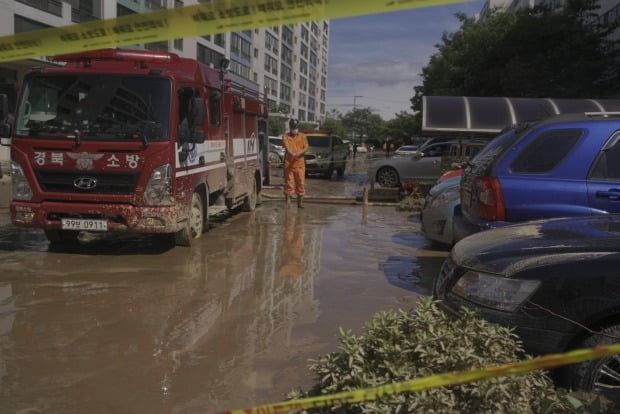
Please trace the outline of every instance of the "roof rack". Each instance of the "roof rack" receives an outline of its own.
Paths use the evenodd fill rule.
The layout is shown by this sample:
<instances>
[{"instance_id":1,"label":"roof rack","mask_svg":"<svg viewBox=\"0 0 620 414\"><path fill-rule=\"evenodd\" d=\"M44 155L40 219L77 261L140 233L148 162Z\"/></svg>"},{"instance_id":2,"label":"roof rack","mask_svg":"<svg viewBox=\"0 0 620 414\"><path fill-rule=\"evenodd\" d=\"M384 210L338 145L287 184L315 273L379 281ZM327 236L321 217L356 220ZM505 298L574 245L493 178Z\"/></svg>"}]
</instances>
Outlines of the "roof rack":
<instances>
[{"instance_id":1,"label":"roof rack","mask_svg":"<svg viewBox=\"0 0 620 414\"><path fill-rule=\"evenodd\" d=\"M606 118L610 116L620 116L620 112L616 111L614 112L585 112L584 114L589 117L604 117Z\"/></svg>"}]
</instances>

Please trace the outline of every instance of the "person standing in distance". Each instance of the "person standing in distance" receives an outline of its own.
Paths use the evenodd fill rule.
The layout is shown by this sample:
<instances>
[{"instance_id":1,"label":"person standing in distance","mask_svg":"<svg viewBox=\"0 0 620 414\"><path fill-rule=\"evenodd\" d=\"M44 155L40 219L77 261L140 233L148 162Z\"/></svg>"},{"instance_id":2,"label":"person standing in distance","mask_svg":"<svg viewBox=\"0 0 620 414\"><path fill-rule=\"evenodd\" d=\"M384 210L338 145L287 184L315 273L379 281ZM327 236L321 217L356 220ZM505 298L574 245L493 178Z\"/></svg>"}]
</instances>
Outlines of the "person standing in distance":
<instances>
[{"instance_id":1,"label":"person standing in distance","mask_svg":"<svg viewBox=\"0 0 620 414\"><path fill-rule=\"evenodd\" d=\"M298 119L289 119L289 132L282 136L283 146L285 148L284 185L285 203L289 207L291 198L296 192L298 208L303 208L302 200L305 193L305 161L304 154L309 147L306 135L298 130Z\"/></svg>"}]
</instances>

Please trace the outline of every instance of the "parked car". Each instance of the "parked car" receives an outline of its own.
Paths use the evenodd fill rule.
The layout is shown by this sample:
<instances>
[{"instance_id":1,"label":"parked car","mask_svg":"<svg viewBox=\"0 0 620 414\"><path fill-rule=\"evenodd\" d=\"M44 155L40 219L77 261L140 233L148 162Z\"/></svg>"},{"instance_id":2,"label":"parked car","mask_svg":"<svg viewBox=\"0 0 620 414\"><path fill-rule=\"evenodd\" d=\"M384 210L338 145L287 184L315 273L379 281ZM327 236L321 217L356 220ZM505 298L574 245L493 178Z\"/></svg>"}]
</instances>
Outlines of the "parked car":
<instances>
[{"instance_id":1,"label":"parked car","mask_svg":"<svg viewBox=\"0 0 620 414\"><path fill-rule=\"evenodd\" d=\"M431 188L426 195L424 204L420 213L421 231L426 238L435 242L451 246L455 241L453 235L453 220L456 209L460 208L460 175L454 175L449 178L443 180ZM456 171L462 171L462 169Z\"/></svg>"},{"instance_id":2,"label":"parked car","mask_svg":"<svg viewBox=\"0 0 620 414\"><path fill-rule=\"evenodd\" d=\"M305 155L306 167L306 175L320 174L325 178L331 178L335 169L338 176L342 177L345 171L347 158L349 154L348 147L339 136L333 134L327 131L313 131L309 132L305 132L309 143L309 148Z\"/></svg>"},{"instance_id":3,"label":"parked car","mask_svg":"<svg viewBox=\"0 0 620 414\"><path fill-rule=\"evenodd\" d=\"M406 146L402 146L398 148L395 150L394 155L412 155L416 153L418 149L418 147L416 146L412 146L408 145Z\"/></svg>"},{"instance_id":4,"label":"parked car","mask_svg":"<svg viewBox=\"0 0 620 414\"><path fill-rule=\"evenodd\" d=\"M357 152L360 153L366 153L368 152L368 148L363 144L357 144Z\"/></svg>"},{"instance_id":5,"label":"parked car","mask_svg":"<svg viewBox=\"0 0 620 414\"><path fill-rule=\"evenodd\" d=\"M438 178L437 183L438 184L450 178L458 176L459 178L462 174L463 170L463 168L456 168L458 169L449 170L444 173Z\"/></svg>"},{"instance_id":6,"label":"parked car","mask_svg":"<svg viewBox=\"0 0 620 414\"><path fill-rule=\"evenodd\" d=\"M283 166L284 154L284 150L278 150L276 146L270 143L269 144L269 163L274 167L281 167Z\"/></svg>"},{"instance_id":7,"label":"parked car","mask_svg":"<svg viewBox=\"0 0 620 414\"><path fill-rule=\"evenodd\" d=\"M456 243L442 267L433 287L433 296L444 310L455 314L463 307L477 311L481 317L498 324L513 328L522 341L526 351L536 355L549 354L619 342L620 335L620 214L548 219L507 226L472 235ZM610 397L620 395L620 358L612 356L576 364L555 372L556 380L566 387L602 393Z\"/></svg>"},{"instance_id":8,"label":"parked car","mask_svg":"<svg viewBox=\"0 0 620 414\"><path fill-rule=\"evenodd\" d=\"M553 116L537 123L518 126L497 137L464 169L461 190L461 214L455 218L457 238L483 230L523 221L553 217L587 215L620 212L620 119L619 115L590 113Z\"/></svg>"},{"instance_id":9,"label":"parked car","mask_svg":"<svg viewBox=\"0 0 620 414\"><path fill-rule=\"evenodd\" d=\"M422 185L431 185L448 169L452 169L456 163L451 161L457 159L464 162L482 149L486 142L465 140L451 140L453 141L435 142L420 148L414 155L377 160L370 166L368 172L369 179L373 180L382 187L400 187L404 182L412 181Z\"/></svg>"}]
</instances>

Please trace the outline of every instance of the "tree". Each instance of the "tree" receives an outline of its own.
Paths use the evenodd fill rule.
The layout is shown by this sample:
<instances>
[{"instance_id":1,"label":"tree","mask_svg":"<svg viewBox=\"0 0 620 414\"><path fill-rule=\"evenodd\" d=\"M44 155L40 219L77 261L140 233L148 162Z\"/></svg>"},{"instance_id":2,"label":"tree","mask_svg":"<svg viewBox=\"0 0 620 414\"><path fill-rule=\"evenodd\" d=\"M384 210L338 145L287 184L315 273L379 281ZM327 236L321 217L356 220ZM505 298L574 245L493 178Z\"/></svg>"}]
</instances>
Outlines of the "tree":
<instances>
[{"instance_id":1,"label":"tree","mask_svg":"<svg viewBox=\"0 0 620 414\"><path fill-rule=\"evenodd\" d=\"M342 116L342 123L347 130L351 131L351 135L355 142L359 143L364 141L369 138L372 139L382 135L384 122L380 115L373 113L370 108L356 108Z\"/></svg>"},{"instance_id":2,"label":"tree","mask_svg":"<svg viewBox=\"0 0 620 414\"><path fill-rule=\"evenodd\" d=\"M284 118L279 116L270 116L268 119L268 132L269 136L278 136L282 135L285 131Z\"/></svg>"},{"instance_id":3,"label":"tree","mask_svg":"<svg viewBox=\"0 0 620 414\"><path fill-rule=\"evenodd\" d=\"M341 120L332 118L326 118L322 123L320 127L321 130L326 130L331 131L342 138L346 139L347 133L346 135L346 130Z\"/></svg>"},{"instance_id":4,"label":"tree","mask_svg":"<svg viewBox=\"0 0 620 414\"><path fill-rule=\"evenodd\" d=\"M419 116L402 111L396 115L396 117L385 122L385 138L389 138L401 143L411 143L412 136L419 134L420 128L420 121Z\"/></svg>"},{"instance_id":5,"label":"tree","mask_svg":"<svg viewBox=\"0 0 620 414\"><path fill-rule=\"evenodd\" d=\"M545 5L512 13L496 13L479 23L460 14L456 15L463 24L458 32L444 35L436 53L422 72L423 85L414 87L415 95L412 99L412 109L422 110L422 95L496 96L572 98L602 98L616 96L620 93L620 79L617 68L618 47L616 42L610 40L607 36L612 28L602 29L593 18L593 11L599 6L592 0L569 0L561 12L554 11Z\"/></svg>"}]
</instances>

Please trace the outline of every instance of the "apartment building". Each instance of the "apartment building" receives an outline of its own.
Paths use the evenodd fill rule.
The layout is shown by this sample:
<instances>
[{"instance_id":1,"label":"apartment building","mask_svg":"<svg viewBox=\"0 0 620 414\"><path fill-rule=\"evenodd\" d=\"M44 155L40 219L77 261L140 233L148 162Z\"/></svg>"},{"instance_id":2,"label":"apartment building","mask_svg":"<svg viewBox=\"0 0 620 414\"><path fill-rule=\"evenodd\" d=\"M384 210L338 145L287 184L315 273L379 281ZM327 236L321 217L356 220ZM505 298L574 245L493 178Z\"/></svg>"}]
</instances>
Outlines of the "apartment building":
<instances>
[{"instance_id":1,"label":"apartment building","mask_svg":"<svg viewBox=\"0 0 620 414\"><path fill-rule=\"evenodd\" d=\"M268 97L273 113L285 117L295 116L303 122L317 123L325 118L326 111L327 67L329 40L329 20L320 20L291 25L262 28L240 32L225 33L130 46L126 47L168 51L184 57L194 58L218 68L223 57L230 59L229 74L237 82L264 91ZM40 0L0 0L0 37L28 31L73 24L99 19L108 19L135 13L145 13L164 8L172 8L211 2L209 0ZM14 96L15 87L30 67L56 64L43 57L37 59L0 63L0 92Z\"/></svg>"}]
</instances>

